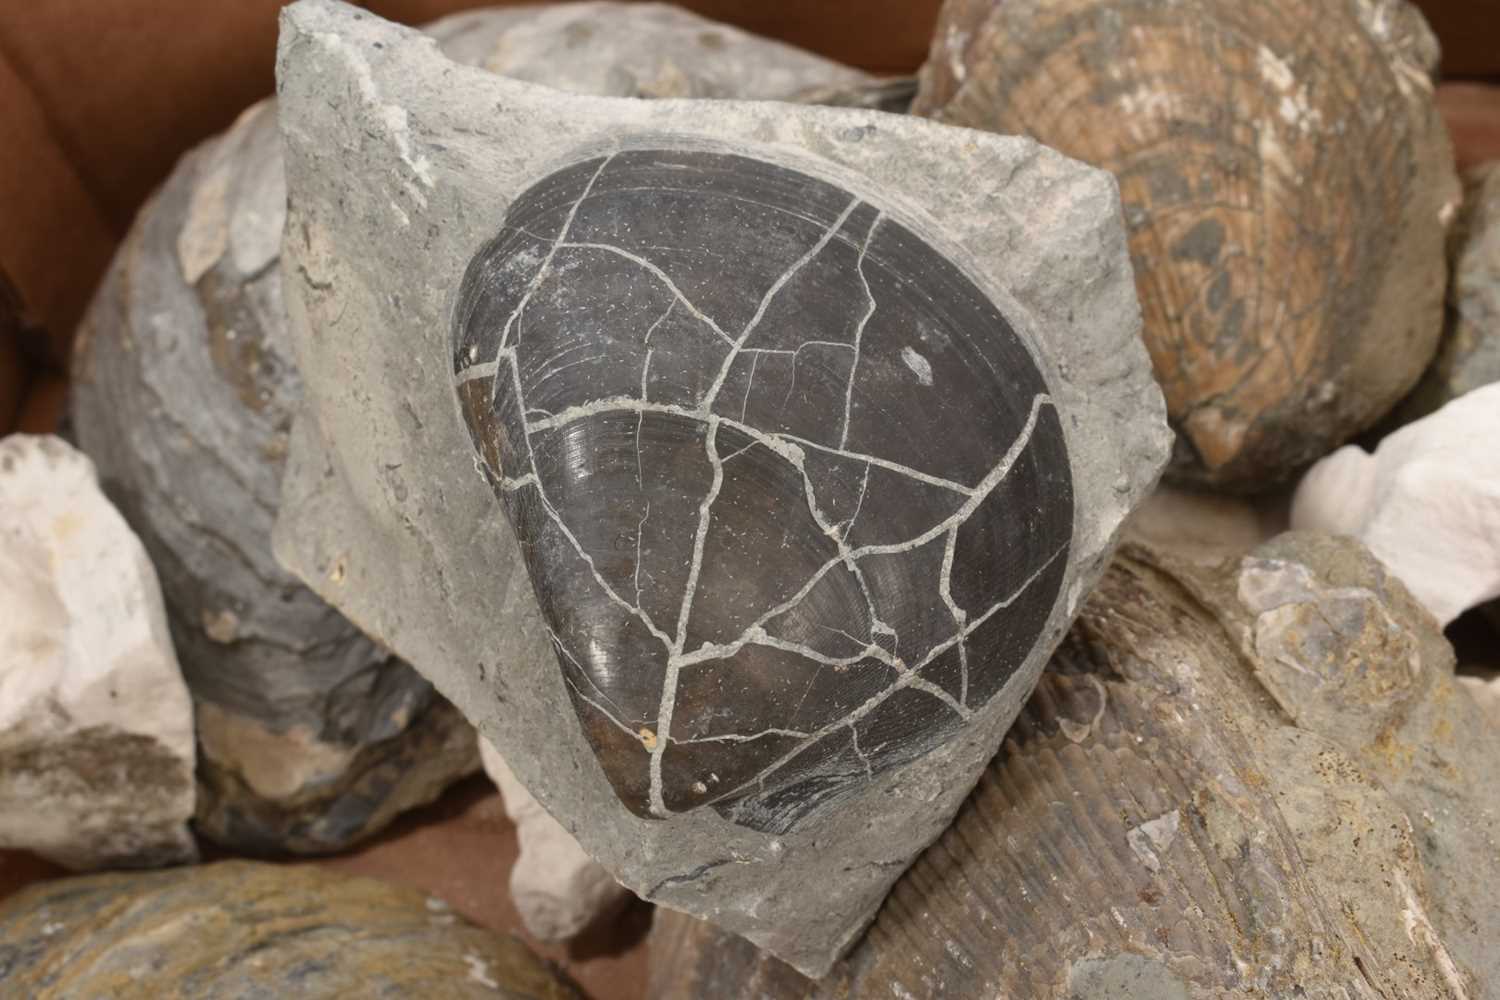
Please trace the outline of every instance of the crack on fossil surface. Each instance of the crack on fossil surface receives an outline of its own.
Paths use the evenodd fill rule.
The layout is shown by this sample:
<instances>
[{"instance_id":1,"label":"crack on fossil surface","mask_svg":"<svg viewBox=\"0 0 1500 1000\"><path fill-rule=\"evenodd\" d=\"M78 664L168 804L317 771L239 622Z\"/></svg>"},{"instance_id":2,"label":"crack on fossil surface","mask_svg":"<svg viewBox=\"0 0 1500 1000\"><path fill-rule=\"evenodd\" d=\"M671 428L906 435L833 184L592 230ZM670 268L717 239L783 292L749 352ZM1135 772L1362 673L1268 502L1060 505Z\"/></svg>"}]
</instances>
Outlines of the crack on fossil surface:
<instances>
[{"instance_id":1,"label":"crack on fossil surface","mask_svg":"<svg viewBox=\"0 0 1500 1000\"><path fill-rule=\"evenodd\" d=\"M553 623L549 628L571 694L646 752L646 809L657 818L764 790L798 757L830 735L847 728L854 769L868 782L882 769L881 744L857 725L899 695L922 695L958 726L972 719L969 647L970 636L1028 592L1069 550L1066 536L1009 591L984 605L966 609L953 590L962 532L1008 480L1054 401L1046 391L1032 392L1023 423L998 458L978 480L964 481L850 445L861 400L860 371L881 365L862 356L866 337L882 306L866 269L876 234L892 227L885 214L854 195L757 297L753 312L733 333L662 265L623 245L573 234L592 199L621 153L600 159L551 238L508 220L496 241L518 237L526 242L504 262L535 267L504 318L486 318L500 329L494 352L481 361L477 342L456 353L454 380L474 430L474 405L519 429L494 450L479 447L484 470L509 504L534 504L609 603L637 622L660 647L662 675L653 717L627 711L599 684ZM787 596L772 602L732 635L691 641L711 537L722 526L728 463L755 452L756 470L771 469L799 484L805 514L832 551ZM731 668L728 662L751 647L788 655L807 667L809 678L789 717L797 715L824 671L891 678L819 727L775 725L724 732L678 731L679 696L685 676ZM594 274L621 274L613 293L623 298L664 291L668 300L639 342L639 378L627 387L578 402L528 399L527 385L539 387L565 370L624 360L610 354L618 336L605 324L583 345L556 336L532 359L529 311L540 313L538 336L550 336L550 324L604 322L568 313L560 291L571 272L588 264L608 258ZM550 491L536 448L567 454L586 433L605 433L619 418L630 419L628 473L644 505L617 547L635 554L623 581L610 580L613 553L588 546ZM795 343L756 343L758 331L801 279L824 281L832 253L850 253L862 305L847 340L834 339L816 322ZM750 412L758 375L769 378L768 358L789 365L781 407L793 405L799 364L809 365L814 388L834 372L835 358L847 358L829 441L759 425ZM873 571L888 588L889 559L917 553L932 543L942 546L931 597L950 621L947 634L915 634L904 657L897 626L882 619ZM675 807L668 800L663 764L671 748L758 743L775 742L777 753L752 776L719 789L700 779L701 800ZM705 479L694 510L653 514L648 488L647 433L658 423L700 438ZM866 506L894 487L872 485L872 476L945 500L934 522L911 526L898 537L857 540ZM859 599L857 632L809 618L812 626L846 648L833 652L783 633L792 616L803 612L833 575L851 580ZM688 531L692 541L674 619L647 599L660 585L647 569L646 531ZM683 321L703 339L694 358L713 365L714 377L689 400L669 388L653 399L653 374L671 377ZM843 504L809 467L811 462L842 462L858 485ZM957 661L956 691L922 674L955 649ZM746 358L743 391L723 396ZM459 338L475 309L460 307ZM462 396L475 383L483 396Z\"/></svg>"}]
</instances>

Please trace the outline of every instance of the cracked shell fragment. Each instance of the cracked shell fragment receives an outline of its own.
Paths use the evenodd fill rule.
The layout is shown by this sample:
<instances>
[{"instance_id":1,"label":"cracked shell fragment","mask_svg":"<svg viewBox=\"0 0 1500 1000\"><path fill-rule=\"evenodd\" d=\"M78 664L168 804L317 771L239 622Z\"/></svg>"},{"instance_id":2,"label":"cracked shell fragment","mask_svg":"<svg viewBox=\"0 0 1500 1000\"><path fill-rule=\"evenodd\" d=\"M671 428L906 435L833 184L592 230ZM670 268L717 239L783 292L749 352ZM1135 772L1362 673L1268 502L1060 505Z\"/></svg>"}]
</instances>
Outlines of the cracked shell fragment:
<instances>
[{"instance_id":1,"label":"cracked shell fragment","mask_svg":"<svg viewBox=\"0 0 1500 1000\"><path fill-rule=\"evenodd\" d=\"M1027 345L966 270L872 197L767 161L717 151L650 148L586 158L541 177L514 201L498 233L468 264L451 331L455 389L481 465L516 530L577 716L617 796L636 815L660 818L709 804L734 823L781 833L878 773L918 757L955 735L1028 657L1059 597L1073 529L1073 485L1062 430L1048 387Z\"/></svg>"}]
</instances>

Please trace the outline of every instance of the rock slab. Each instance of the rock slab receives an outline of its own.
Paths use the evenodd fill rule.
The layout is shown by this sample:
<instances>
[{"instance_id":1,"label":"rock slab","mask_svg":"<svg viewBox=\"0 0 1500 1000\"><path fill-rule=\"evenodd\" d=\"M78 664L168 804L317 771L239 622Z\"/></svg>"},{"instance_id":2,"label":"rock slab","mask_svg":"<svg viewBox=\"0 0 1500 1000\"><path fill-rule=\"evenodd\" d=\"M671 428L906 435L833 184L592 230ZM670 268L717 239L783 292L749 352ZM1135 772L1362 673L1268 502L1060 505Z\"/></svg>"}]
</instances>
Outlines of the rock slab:
<instances>
[{"instance_id":1,"label":"rock slab","mask_svg":"<svg viewBox=\"0 0 1500 1000\"><path fill-rule=\"evenodd\" d=\"M278 557L332 603L425 672L480 728L537 798L618 880L644 897L712 917L811 972L823 971L867 921L894 878L944 826L988 758L1102 566L1125 516L1153 485L1170 446L1161 403L1143 350L1115 188L1108 177L1024 140L998 138L874 112L752 103L642 102L568 96L454 66L418 37L340 3L304 2L285 11L278 69L291 210L282 259L295 353L307 390L294 430L275 543ZM618 796L581 725L545 621L501 505L505 463L464 422L449 339L464 273L525 190L578 164L659 150L749 158L851 193L915 233L1001 312L1047 390L1043 407L1056 417L1074 497L1065 567L1030 649L1021 649L999 688L946 743L879 773L852 772L835 803L771 832L698 808L663 819L638 816ZM891 359L918 386L926 356ZM755 296L769 302L778 274L771 270ZM692 319L696 293L674 282ZM650 283L626 277L626 297Z\"/></svg>"},{"instance_id":2,"label":"rock slab","mask_svg":"<svg viewBox=\"0 0 1500 1000\"><path fill-rule=\"evenodd\" d=\"M186 825L194 810L193 710L171 643L157 577L142 545L100 490L91 461L60 439L49 436L12 435L0 441L0 846L26 848L73 869L172 864L196 859L196 846Z\"/></svg>"},{"instance_id":3,"label":"rock slab","mask_svg":"<svg viewBox=\"0 0 1500 1000\"><path fill-rule=\"evenodd\" d=\"M341 876L309 866L295 867L235 861L142 875L95 875L35 885L0 904L0 994L43 1000L103 996L125 1000L348 996L391 998L416 997L497 998L504 1000L582 1000L576 989L522 943L466 923L441 900L370 879Z\"/></svg>"}]
</instances>

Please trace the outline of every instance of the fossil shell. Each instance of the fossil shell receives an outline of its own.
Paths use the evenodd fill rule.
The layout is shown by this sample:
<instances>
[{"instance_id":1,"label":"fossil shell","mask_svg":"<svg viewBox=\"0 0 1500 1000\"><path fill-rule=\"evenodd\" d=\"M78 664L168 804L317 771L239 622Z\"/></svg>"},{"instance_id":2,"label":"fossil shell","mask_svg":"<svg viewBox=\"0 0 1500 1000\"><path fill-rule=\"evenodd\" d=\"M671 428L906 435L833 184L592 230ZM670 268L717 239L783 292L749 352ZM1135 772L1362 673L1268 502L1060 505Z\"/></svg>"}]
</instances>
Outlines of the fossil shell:
<instances>
[{"instance_id":1,"label":"fossil shell","mask_svg":"<svg viewBox=\"0 0 1500 1000\"><path fill-rule=\"evenodd\" d=\"M472 925L439 899L369 878L348 876L311 866L226 861L144 874L102 874L37 884L0 903L0 995L40 1000L77 998L235 1000L253 997L439 997L455 1000L583 1000L576 986L518 939Z\"/></svg>"},{"instance_id":2,"label":"fossil shell","mask_svg":"<svg viewBox=\"0 0 1500 1000\"><path fill-rule=\"evenodd\" d=\"M751 945L693 919L660 909L652 932L650 996L659 1000L1007 997L1048 1000L1256 1000L1271 997L1480 997L1493 993L1496 871L1489 774L1498 738L1479 709L1454 687L1451 654L1435 624L1367 552L1349 540L1292 533L1211 574L1128 548L1115 558L993 761L950 827L897 882L871 929L825 980L813 983Z\"/></svg>"},{"instance_id":3,"label":"fossil shell","mask_svg":"<svg viewBox=\"0 0 1500 1000\"><path fill-rule=\"evenodd\" d=\"M549 174L515 199L497 236L472 259L460 292L453 333L455 388L479 458L516 529L575 709L617 795L637 815L660 817L710 804L736 823L777 833L873 774L917 757L957 731L1027 657L1057 599L1073 528L1072 481L1061 426L1036 362L1003 315L966 273L879 203L797 170L731 153L658 147L579 161Z\"/></svg>"},{"instance_id":4,"label":"fossil shell","mask_svg":"<svg viewBox=\"0 0 1500 1000\"><path fill-rule=\"evenodd\" d=\"M1444 281L1443 230L1457 196L1448 139L1431 101L1437 46L1417 10L1402 0L1334 0L1317 4L1214 0L947 0L913 111L955 124L1028 135L1114 173L1119 181L1145 323L1145 338L1180 441L1173 472L1178 478L1239 489L1258 489L1322 455L1379 417L1411 387L1432 354L1440 327Z\"/></svg>"}]
</instances>

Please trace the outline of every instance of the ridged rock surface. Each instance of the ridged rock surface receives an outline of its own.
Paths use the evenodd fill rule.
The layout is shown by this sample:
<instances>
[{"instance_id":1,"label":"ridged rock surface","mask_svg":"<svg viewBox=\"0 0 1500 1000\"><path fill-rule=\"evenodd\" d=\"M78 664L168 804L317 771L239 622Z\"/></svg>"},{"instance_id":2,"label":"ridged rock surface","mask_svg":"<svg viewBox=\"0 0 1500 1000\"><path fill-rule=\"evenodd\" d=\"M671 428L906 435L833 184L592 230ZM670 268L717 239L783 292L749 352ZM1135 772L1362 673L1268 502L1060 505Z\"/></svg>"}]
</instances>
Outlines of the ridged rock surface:
<instances>
[{"instance_id":1,"label":"ridged rock surface","mask_svg":"<svg viewBox=\"0 0 1500 1000\"><path fill-rule=\"evenodd\" d=\"M1500 876L1500 799L1487 775L1500 748L1500 732L1454 681L1452 652L1428 616L1368 552L1346 539L1290 533L1212 572L1129 548L1116 559L980 783L948 830L899 881L867 936L825 981L814 984L742 942L677 914L659 912L652 938L652 996L670 1000L728 997L1024 997L1039 1000L1168 1000L1283 997L1423 999L1500 997L1500 965L1491 946L1500 925L1493 887Z\"/></svg>"},{"instance_id":2,"label":"ridged rock surface","mask_svg":"<svg viewBox=\"0 0 1500 1000\"><path fill-rule=\"evenodd\" d=\"M946 0L912 111L954 124L1031 136L1118 177L1150 353L1180 442L1171 474L1183 480L1241 491L1264 490L1376 421L1409 390L1432 357L1441 328L1445 286L1444 233L1459 200L1450 143L1432 97L1438 47L1416 7L1402 0L1329 0L1319 4L1217 0Z\"/></svg>"},{"instance_id":3,"label":"ridged rock surface","mask_svg":"<svg viewBox=\"0 0 1500 1000\"><path fill-rule=\"evenodd\" d=\"M224 862L146 875L109 874L37 884L0 903L0 995L42 1000L107 997L113 1000L239 1000L252 997L495 998L502 1000L582 1000L576 989L520 942L465 923L440 900L369 879L340 876L312 867Z\"/></svg>"}]
</instances>

